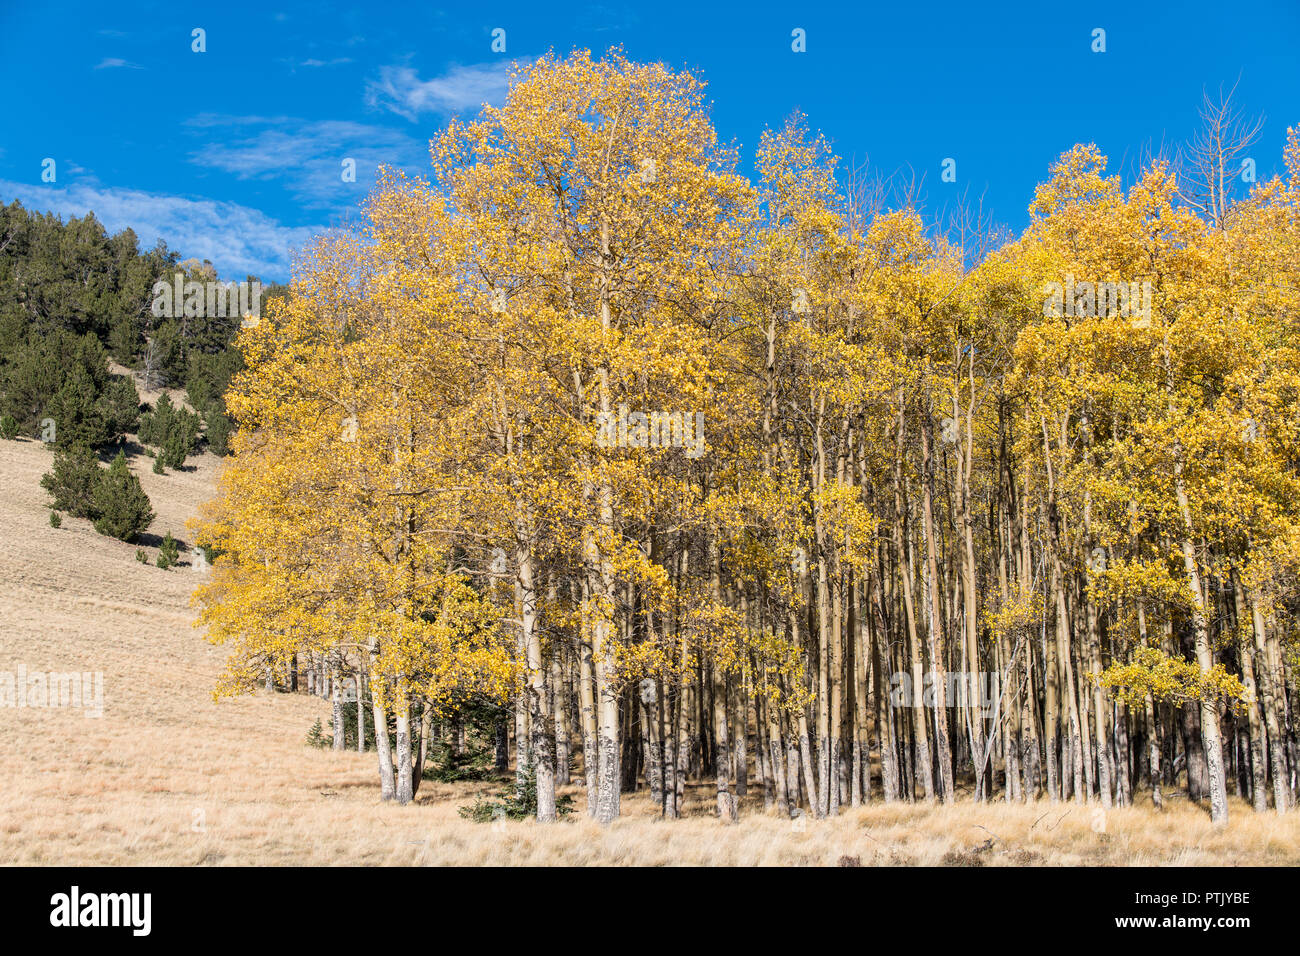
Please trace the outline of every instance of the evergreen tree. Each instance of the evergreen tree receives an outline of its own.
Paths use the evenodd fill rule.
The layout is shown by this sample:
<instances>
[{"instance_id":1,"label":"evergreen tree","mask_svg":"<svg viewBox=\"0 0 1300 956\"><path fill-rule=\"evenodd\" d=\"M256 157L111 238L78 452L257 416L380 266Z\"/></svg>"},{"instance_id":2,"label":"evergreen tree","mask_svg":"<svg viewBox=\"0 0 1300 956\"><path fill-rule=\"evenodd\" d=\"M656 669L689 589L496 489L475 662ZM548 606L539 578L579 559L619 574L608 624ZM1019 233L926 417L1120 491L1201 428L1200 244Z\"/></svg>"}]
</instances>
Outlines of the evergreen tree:
<instances>
[{"instance_id":1,"label":"evergreen tree","mask_svg":"<svg viewBox=\"0 0 1300 956\"><path fill-rule=\"evenodd\" d=\"M97 519L99 515L95 502L96 494L103 472L95 455L85 444L70 446L57 451L52 472L45 474L41 480L41 485L53 498L52 507L81 518Z\"/></svg>"},{"instance_id":2,"label":"evergreen tree","mask_svg":"<svg viewBox=\"0 0 1300 956\"><path fill-rule=\"evenodd\" d=\"M143 443L156 446L160 446L165 443L174 407L169 395L164 393L159 398L153 410L144 414L140 420L138 434L139 440Z\"/></svg>"},{"instance_id":3,"label":"evergreen tree","mask_svg":"<svg viewBox=\"0 0 1300 956\"><path fill-rule=\"evenodd\" d=\"M143 490L137 477L129 470L124 454L120 451L107 472L103 474L94 492L93 501L98 517L94 522L95 529L103 534L125 541L131 540L148 527L154 517L150 502Z\"/></svg>"},{"instance_id":4,"label":"evergreen tree","mask_svg":"<svg viewBox=\"0 0 1300 956\"><path fill-rule=\"evenodd\" d=\"M68 373L63 384L47 404L43 417L53 419L56 426L55 435L57 444L83 444L94 447L106 444L110 437L110 430L92 380L83 367L73 367Z\"/></svg>"},{"instance_id":5,"label":"evergreen tree","mask_svg":"<svg viewBox=\"0 0 1300 956\"><path fill-rule=\"evenodd\" d=\"M160 398L154 411L142 416L139 433L140 441L160 448L159 456L165 466L175 468L181 467L186 457L195 450L202 422L198 415L175 405L165 392Z\"/></svg>"},{"instance_id":6,"label":"evergreen tree","mask_svg":"<svg viewBox=\"0 0 1300 956\"><path fill-rule=\"evenodd\" d=\"M139 420L140 401L134 382L127 376L112 376L100 399L101 411L105 420L109 441L120 441L127 433L135 430Z\"/></svg>"},{"instance_id":7,"label":"evergreen tree","mask_svg":"<svg viewBox=\"0 0 1300 956\"><path fill-rule=\"evenodd\" d=\"M160 546L156 562L157 568L166 569L174 565L178 562L179 553L177 543L169 531Z\"/></svg>"},{"instance_id":8,"label":"evergreen tree","mask_svg":"<svg viewBox=\"0 0 1300 956\"><path fill-rule=\"evenodd\" d=\"M95 448L116 442L136 424L139 400L131 379L108 373L108 354L93 335L76 336L62 329L44 335L31 330L5 359L0 360L0 411L16 421L17 433L37 437L43 432L42 423L48 417L56 422L55 439L60 445L85 444ZM6 330L0 329L0 339Z\"/></svg>"},{"instance_id":9,"label":"evergreen tree","mask_svg":"<svg viewBox=\"0 0 1300 956\"><path fill-rule=\"evenodd\" d=\"M207 441L209 450L214 454L221 456L228 454L230 437L234 429L234 424L226 412L224 400L218 397L210 405L204 415L206 424L205 437Z\"/></svg>"},{"instance_id":10,"label":"evergreen tree","mask_svg":"<svg viewBox=\"0 0 1300 956\"><path fill-rule=\"evenodd\" d=\"M183 466L187 453L184 435L179 431L173 431L167 438L159 454L158 459L166 467L177 469Z\"/></svg>"},{"instance_id":11,"label":"evergreen tree","mask_svg":"<svg viewBox=\"0 0 1300 956\"><path fill-rule=\"evenodd\" d=\"M141 346L141 336L136 320L131 315L125 315L115 322L110 331L108 339L108 348L114 359L120 364L129 368L134 366Z\"/></svg>"},{"instance_id":12,"label":"evergreen tree","mask_svg":"<svg viewBox=\"0 0 1300 956\"><path fill-rule=\"evenodd\" d=\"M190 260L183 263L163 244L144 252L130 229L109 236L94 216L64 221L54 215L28 212L17 202L0 207L0 416L9 416L17 425L6 433L38 437L44 417L55 418L59 442L85 442L98 447L117 442L134 427L139 399L109 374L108 359L140 372L146 389L185 384L191 406L204 415L188 423L187 454L192 453L204 420L213 431L213 449L223 454L232 426L223 408L214 408L243 362L233 343L240 329L238 316L153 316L154 285L179 273L198 282L219 281L211 262ZM272 294L284 295L286 286L265 285L262 303ZM89 376L94 396L87 390L82 372ZM155 444L163 446L168 432L162 433Z\"/></svg>"}]
</instances>

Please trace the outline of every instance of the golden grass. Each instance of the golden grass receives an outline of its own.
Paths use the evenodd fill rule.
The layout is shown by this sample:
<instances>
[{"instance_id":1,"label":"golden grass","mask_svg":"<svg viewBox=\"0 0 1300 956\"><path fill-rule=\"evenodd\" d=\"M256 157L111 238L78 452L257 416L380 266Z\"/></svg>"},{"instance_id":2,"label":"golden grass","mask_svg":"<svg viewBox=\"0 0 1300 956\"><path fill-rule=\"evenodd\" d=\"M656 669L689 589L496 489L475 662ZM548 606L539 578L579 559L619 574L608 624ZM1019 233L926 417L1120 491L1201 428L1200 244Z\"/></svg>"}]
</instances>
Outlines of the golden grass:
<instances>
[{"instance_id":1,"label":"golden grass","mask_svg":"<svg viewBox=\"0 0 1300 956\"><path fill-rule=\"evenodd\" d=\"M93 865L570 864L697 865L1097 865L1300 865L1300 813L1258 815L1236 800L1228 828L1215 830L1203 809L1175 799L1163 814L1146 807L1110 811L1101 826L1090 808L1049 804L930 807L876 804L800 826L763 811L760 796L747 797L739 824L727 826L712 818L708 786L692 787L684 820L659 821L645 792L624 796L624 817L606 829L585 818L582 789L568 788L581 812L549 828L528 821L476 825L458 817L457 808L495 785L425 783L416 805L403 808L380 803L373 754L336 754L304 746L305 732L319 716L328 725L328 704L304 695L260 695L214 703L210 695L224 655L193 629L188 597L197 577L187 566L165 571L134 561L135 547L97 535L85 522L65 516L62 529L49 528L40 475L50 467L51 454L35 442L0 442L0 670L104 671L105 711L97 720L73 710L0 708L0 863ZM193 471L153 476L147 457L132 462L159 516L151 531L184 537L184 521L211 492L218 464L205 455Z\"/></svg>"}]
</instances>

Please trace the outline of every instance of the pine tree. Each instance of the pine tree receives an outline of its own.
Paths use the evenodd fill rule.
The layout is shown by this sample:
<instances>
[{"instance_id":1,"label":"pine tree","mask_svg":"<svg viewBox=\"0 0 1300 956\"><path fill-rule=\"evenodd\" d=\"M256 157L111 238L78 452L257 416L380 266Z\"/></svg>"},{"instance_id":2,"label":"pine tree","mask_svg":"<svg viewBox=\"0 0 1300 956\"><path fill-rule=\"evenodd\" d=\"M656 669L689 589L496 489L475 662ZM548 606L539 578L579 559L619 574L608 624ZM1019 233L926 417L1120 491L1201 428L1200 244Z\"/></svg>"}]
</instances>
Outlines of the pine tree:
<instances>
[{"instance_id":1,"label":"pine tree","mask_svg":"<svg viewBox=\"0 0 1300 956\"><path fill-rule=\"evenodd\" d=\"M127 433L135 431L139 420L140 399L134 383L129 376L112 376L100 397L100 407L105 423L105 434L109 442L117 442L123 439Z\"/></svg>"},{"instance_id":2,"label":"pine tree","mask_svg":"<svg viewBox=\"0 0 1300 956\"><path fill-rule=\"evenodd\" d=\"M175 469L182 467L187 455L187 448L185 435L174 428L167 438L159 452L157 460L161 462L166 466Z\"/></svg>"},{"instance_id":3,"label":"pine tree","mask_svg":"<svg viewBox=\"0 0 1300 956\"><path fill-rule=\"evenodd\" d=\"M99 517L96 495L104 473L95 454L86 445L73 445L56 451L52 471L41 478L41 485L53 498L52 507L80 518L87 518L93 521Z\"/></svg>"},{"instance_id":4,"label":"pine tree","mask_svg":"<svg viewBox=\"0 0 1300 956\"><path fill-rule=\"evenodd\" d=\"M179 552L177 544L169 531L165 536L160 546L156 561L157 567L165 570L178 562Z\"/></svg>"},{"instance_id":5,"label":"pine tree","mask_svg":"<svg viewBox=\"0 0 1300 956\"><path fill-rule=\"evenodd\" d=\"M107 471L103 473L93 494L93 507L97 516L94 520L94 527L99 533L125 541L129 541L148 528L154 517L150 502L143 490L137 477L129 470L124 453L119 452Z\"/></svg>"},{"instance_id":6,"label":"pine tree","mask_svg":"<svg viewBox=\"0 0 1300 956\"><path fill-rule=\"evenodd\" d=\"M208 406L203 415L205 423L204 437L209 451L218 456L225 456L229 451L230 438L234 430L234 424L226 412L224 400L216 397Z\"/></svg>"}]
</instances>

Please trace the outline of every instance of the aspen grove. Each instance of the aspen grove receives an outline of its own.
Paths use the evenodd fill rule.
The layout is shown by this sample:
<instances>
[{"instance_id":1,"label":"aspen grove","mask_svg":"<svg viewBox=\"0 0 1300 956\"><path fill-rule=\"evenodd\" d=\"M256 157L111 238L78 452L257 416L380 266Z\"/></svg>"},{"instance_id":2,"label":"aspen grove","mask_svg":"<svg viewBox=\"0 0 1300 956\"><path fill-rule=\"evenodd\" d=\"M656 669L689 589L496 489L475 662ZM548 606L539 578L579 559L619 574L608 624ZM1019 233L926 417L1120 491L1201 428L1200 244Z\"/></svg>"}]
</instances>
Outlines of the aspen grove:
<instances>
[{"instance_id":1,"label":"aspen grove","mask_svg":"<svg viewBox=\"0 0 1300 956\"><path fill-rule=\"evenodd\" d=\"M705 781L724 822L757 790L772 813L827 816L868 801L1071 800L1104 808L1167 799L1181 788L1224 823L1231 793L1261 812L1286 812L1296 801L1300 576L1300 130L1290 132L1281 176L1232 201L1199 202L1178 164L1153 158L1126 189L1092 145L1064 153L1035 194L1026 231L998 245L926 222L913 204L873 203L798 116L760 138L750 178L715 134L697 78L611 53L545 57L514 72L505 105L448 125L432 143L429 181L384 173L357 228L322 237L301 259L291 289L239 334L246 364L225 399L238 428L217 499L206 507L197 538L216 555L197 623L233 651L219 694L290 682L302 667L335 698L335 746L343 740L341 700L366 701L384 800L413 801L437 727L473 699L512 706L517 776L535 781L537 820L556 820L556 786L584 782L586 811L603 823L619 817L621 794L645 788L665 817L682 815L689 781Z\"/></svg>"}]
</instances>

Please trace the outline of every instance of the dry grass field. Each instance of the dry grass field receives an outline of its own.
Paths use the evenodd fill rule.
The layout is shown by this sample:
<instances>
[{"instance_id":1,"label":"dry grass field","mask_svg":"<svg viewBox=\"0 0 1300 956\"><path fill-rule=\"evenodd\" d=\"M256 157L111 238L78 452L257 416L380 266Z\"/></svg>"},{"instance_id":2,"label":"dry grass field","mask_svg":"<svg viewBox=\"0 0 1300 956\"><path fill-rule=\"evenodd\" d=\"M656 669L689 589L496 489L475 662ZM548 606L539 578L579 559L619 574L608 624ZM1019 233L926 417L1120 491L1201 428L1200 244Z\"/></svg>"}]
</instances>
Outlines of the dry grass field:
<instances>
[{"instance_id":1,"label":"dry grass field","mask_svg":"<svg viewBox=\"0 0 1300 956\"><path fill-rule=\"evenodd\" d=\"M186 564L167 572L135 561L136 546L100 536L86 522L66 516L61 529L51 528L41 479L53 456L37 442L2 441L0 459L0 671L103 671L105 691L104 716L92 719L73 709L0 709L0 863L92 865L492 864L793 865L1189 865L1300 864L1300 814L1259 816L1234 799L1230 826L1216 832L1204 811L1176 798L1163 814L1145 807L1113 811L1101 820L1088 808L1040 804L939 809L899 805L847 810L835 821L796 823L763 812L761 797L749 796L740 824L725 827L711 817L707 792L693 794L687 820L658 822L645 795L625 796L625 818L604 829L579 814L551 827L515 822L473 824L456 815L487 784L424 784L416 806L402 808L380 804L373 755L337 754L306 747L304 735L318 716L328 724L327 703L304 695L266 694L214 703L210 693L224 656L195 630L188 598L199 574ZM213 489L218 462L204 455L186 472L153 475L149 457L131 462L158 514L150 533L186 539L185 522ZM578 807L586 805L581 789L569 788Z\"/></svg>"}]
</instances>

